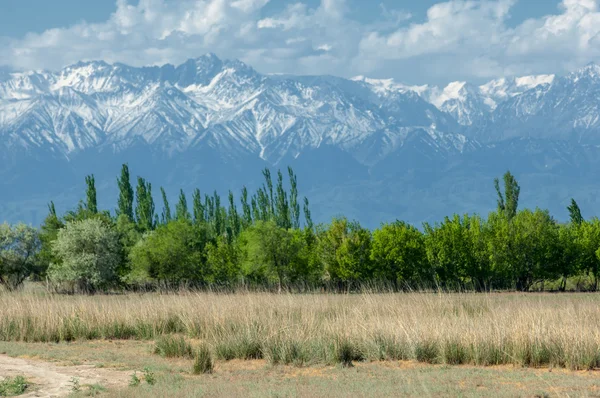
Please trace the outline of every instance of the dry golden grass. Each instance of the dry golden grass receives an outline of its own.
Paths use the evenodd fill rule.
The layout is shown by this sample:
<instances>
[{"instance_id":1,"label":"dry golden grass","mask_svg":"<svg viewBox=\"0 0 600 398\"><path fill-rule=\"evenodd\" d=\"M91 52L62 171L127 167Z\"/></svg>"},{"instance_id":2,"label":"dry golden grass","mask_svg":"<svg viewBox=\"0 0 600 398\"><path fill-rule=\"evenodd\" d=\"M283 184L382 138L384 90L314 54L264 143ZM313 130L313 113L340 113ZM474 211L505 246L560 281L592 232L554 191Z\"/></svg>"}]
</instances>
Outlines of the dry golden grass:
<instances>
[{"instance_id":1,"label":"dry golden grass","mask_svg":"<svg viewBox=\"0 0 600 398\"><path fill-rule=\"evenodd\" d=\"M33 293L5 293L0 296L0 341L65 341L79 339L151 339L164 334L182 334L209 347L215 358L221 360L266 358L269 362L301 365L311 363L340 363L349 365L352 361L367 360L408 359L431 363L487 365L508 364L588 369L600 366L600 294L427 294L423 293L334 295L315 294L295 295L260 293L243 293L231 294L197 293L94 296L70 296Z\"/></svg>"}]
</instances>

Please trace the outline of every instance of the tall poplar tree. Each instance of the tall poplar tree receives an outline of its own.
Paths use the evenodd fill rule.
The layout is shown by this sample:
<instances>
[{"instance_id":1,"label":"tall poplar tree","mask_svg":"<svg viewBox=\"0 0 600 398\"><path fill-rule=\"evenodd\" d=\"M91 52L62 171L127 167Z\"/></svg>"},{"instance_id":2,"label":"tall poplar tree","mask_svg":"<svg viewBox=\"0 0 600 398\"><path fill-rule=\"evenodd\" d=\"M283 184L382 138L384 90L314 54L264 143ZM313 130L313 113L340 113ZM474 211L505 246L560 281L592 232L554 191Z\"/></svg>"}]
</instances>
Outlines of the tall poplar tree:
<instances>
[{"instance_id":1,"label":"tall poplar tree","mask_svg":"<svg viewBox=\"0 0 600 398\"><path fill-rule=\"evenodd\" d=\"M278 175L276 191L275 202L276 202L275 215L276 222L278 226L285 229L289 229L291 227L290 218L290 210L286 192L283 185L283 176L281 172L282 171L278 171Z\"/></svg>"},{"instance_id":2,"label":"tall poplar tree","mask_svg":"<svg viewBox=\"0 0 600 398\"><path fill-rule=\"evenodd\" d=\"M135 211L136 215L138 228L143 232L153 230L155 225L155 207L151 191L151 183L147 182L142 177L138 177L138 184L136 190L136 198L137 202Z\"/></svg>"},{"instance_id":3,"label":"tall poplar tree","mask_svg":"<svg viewBox=\"0 0 600 398\"><path fill-rule=\"evenodd\" d=\"M170 206L168 200L166 193L163 187L160 187L160 189L163 201L163 211L161 219L162 223L165 224L169 223L172 219Z\"/></svg>"},{"instance_id":4,"label":"tall poplar tree","mask_svg":"<svg viewBox=\"0 0 600 398\"><path fill-rule=\"evenodd\" d=\"M193 193L192 199L193 205L193 210L194 222L198 224L198 223L202 223L206 221L205 218L205 208L203 204L202 205L202 200L200 191L197 187Z\"/></svg>"},{"instance_id":5,"label":"tall poplar tree","mask_svg":"<svg viewBox=\"0 0 600 398\"><path fill-rule=\"evenodd\" d=\"M191 218L190 214L188 210L187 201L184 191L181 189L180 191L179 200L176 206L176 219L179 220L190 220Z\"/></svg>"},{"instance_id":6,"label":"tall poplar tree","mask_svg":"<svg viewBox=\"0 0 600 398\"><path fill-rule=\"evenodd\" d=\"M503 176L504 186L504 195L500 188L500 184L497 177L494 181L495 188L498 196L498 209L501 214L504 214L509 221L515 217L517 213L520 190L520 187L515 178L508 170Z\"/></svg>"},{"instance_id":7,"label":"tall poplar tree","mask_svg":"<svg viewBox=\"0 0 600 398\"><path fill-rule=\"evenodd\" d=\"M130 221L134 221L133 205L134 199L134 194L133 189L130 182L130 176L129 169L127 164L122 164L121 177L117 179L119 190L119 195L117 211L117 215L124 215L128 217Z\"/></svg>"},{"instance_id":8,"label":"tall poplar tree","mask_svg":"<svg viewBox=\"0 0 600 398\"><path fill-rule=\"evenodd\" d=\"M241 229L241 224L239 215L237 211L237 208L235 204L233 192L229 191L228 200L229 198L229 205L228 216L229 224L234 236L236 236L240 233Z\"/></svg>"},{"instance_id":9,"label":"tall poplar tree","mask_svg":"<svg viewBox=\"0 0 600 398\"><path fill-rule=\"evenodd\" d=\"M220 197L215 190L213 195L214 225L214 230L217 235L221 235L224 230L224 219L223 214L220 203Z\"/></svg>"},{"instance_id":10,"label":"tall poplar tree","mask_svg":"<svg viewBox=\"0 0 600 398\"><path fill-rule=\"evenodd\" d=\"M95 185L95 179L93 174L85 177L86 185L87 183L86 196L86 208L90 213L94 214L98 214L97 199L97 193Z\"/></svg>"},{"instance_id":11,"label":"tall poplar tree","mask_svg":"<svg viewBox=\"0 0 600 398\"><path fill-rule=\"evenodd\" d=\"M249 203L248 202L248 191L246 187L244 186L242 190L241 201L242 205L243 219L244 226L248 226L252 224L252 209Z\"/></svg>"},{"instance_id":12,"label":"tall poplar tree","mask_svg":"<svg viewBox=\"0 0 600 398\"><path fill-rule=\"evenodd\" d=\"M265 179L266 184L266 188L264 188L264 192L267 200L269 211L269 217L266 219L270 219L275 215L274 201L273 184L270 171L267 167L263 171L263 175Z\"/></svg>"},{"instance_id":13,"label":"tall poplar tree","mask_svg":"<svg viewBox=\"0 0 600 398\"><path fill-rule=\"evenodd\" d=\"M288 167L288 171L290 182L291 189L290 192L290 222L292 228L297 229L300 227L300 205L298 201L297 177L294 173L291 167Z\"/></svg>"},{"instance_id":14,"label":"tall poplar tree","mask_svg":"<svg viewBox=\"0 0 600 398\"><path fill-rule=\"evenodd\" d=\"M307 197L304 197L304 205L303 209L305 218L306 226L309 230L312 230L314 226L311 215L311 212L309 206L309 201Z\"/></svg>"},{"instance_id":15,"label":"tall poplar tree","mask_svg":"<svg viewBox=\"0 0 600 398\"><path fill-rule=\"evenodd\" d=\"M581 225L584 221L582 216L581 211L576 201L575 201L572 197L570 206L567 207L568 210L570 215L570 221L575 225Z\"/></svg>"}]
</instances>

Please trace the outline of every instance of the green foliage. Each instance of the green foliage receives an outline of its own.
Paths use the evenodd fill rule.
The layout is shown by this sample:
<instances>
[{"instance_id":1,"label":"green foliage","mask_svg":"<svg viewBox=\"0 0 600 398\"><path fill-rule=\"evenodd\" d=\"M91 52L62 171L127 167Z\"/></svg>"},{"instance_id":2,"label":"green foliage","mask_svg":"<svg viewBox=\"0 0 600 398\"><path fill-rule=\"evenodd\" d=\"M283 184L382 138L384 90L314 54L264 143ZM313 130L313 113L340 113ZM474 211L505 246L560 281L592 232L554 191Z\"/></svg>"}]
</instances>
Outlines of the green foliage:
<instances>
[{"instance_id":1,"label":"green foliage","mask_svg":"<svg viewBox=\"0 0 600 398\"><path fill-rule=\"evenodd\" d=\"M570 220L572 224L580 225L582 224L584 220L582 216L581 211L576 201L572 197L571 202L571 204L567 207L570 216Z\"/></svg>"},{"instance_id":2,"label":"green foliage","mask_svg":"<svg viewBox=\"0 0 600 398\"><path fill-rule=\"evenodd\" d=\"M183 282L203 282L205 278L205 247L208 241L208 234L206 228L202 225L195 225L185 220L176 220L165 225L161 225L154 231L144 236L132 249L129 256L132 271L130 277L130 281L144 282L154 279L166 286L172 285L177 286Z\"/></svg>"},{"instance_id":3,"label":"green foliage","mask_svg":"<svg viewBox=\"0 0 600 398\"><path fill-rule=\"evenodd\" d=\"M488 231L485 222L477 216L466 215L462 217L455 215L450 220L447 216L443 222L434 226L425 225L427 259L437 274L438 282L448 287L461 287L470 286L479 290L489 288L494 276L487 254L486 244Z\"/></svg>"},{"instance_id":4,"label":"green foliage","mask_svg":"<svg viewBox=\"0 0 600 398\"><path fill-rule=\"evenodd\" d=\"M95 185L95 180L94 175L90 175L85 177L87 187L86 192L86 208L91 214L95 214L98 212L97 201L97 193Z\"/></svg>"},{"instance_id":5,"label":"green foliage","mask_svg":"<svg viewBox=\"0 0 600 398\"><path fill-rule=\"evenodd\" d=\"M291 277L294 272L294 268L301 266L301 260L300 256L302 248L302 244L299 240L294 238L294 234L289 230L281 228L273 221L259 221L245 231L241 240L244 254L244 270L247 275L256 280L270 281L275 280L278 286L278 290L281 291L285 283L290 281Z\"/></svg>"},{"instance_id":6,"label":"green foliage","mask_svg":"<svg viewBox=\"0 0 600 398\"><path fill-rule=\"evenodd\" d=\"M144 379L148 385L154 385L156 382L156 377L149 367L145 367L143 371L144 377Z\"/></svg>"},{"instance_id":7,"label":"green foliage","mask_svg":"<svg viewBox=\"0 0 600 398\"><path fill-rule=\"evenodd\" d=\"M214 242L209 242L206 247L206 258L207 264L210 274L210 282L217 285L237 284L240 274L240 252L237 245L229 242L226 238L221 236Z\"/></svg>"},{"instance_id":8,"label":"green foliage","mask_svg":"<svg viewBox=\"0 0 600 398\"><path fill-rule=\"evenodd\" d=\"M494 214L490 214L490 222L492 226L492 234L489 241L490 257L494 268L511 282L510 286L522 291L528 290L532 284L546 278L550 279L559 277L558 269L560 254L558 228L555 221L547 211L536 209L535 211L525 210L520 212L510 221L504 217Z\"/></svg>"},{"instance_id":9,"label":"green foliage","mask_svg":"<svg viewBox=\"0 0 600 398\"><path fill-rule=\"evenodd\" d=\"M136 199L137 203L135 213L136 211L136 220L139 229L144 232L153 230L155 226L155 215L154 217L155 207L151 191L151 184L141 177L138 177L138 184L136 190Z\"/></svg>"},{"instance_id":10,"label":"green foliage","mask_svg":"<svg viewBox=\"0 0 600 398\"><path fill-rule=\"evenodd\" d=\"M163 187L160 188L162 198L163 200L163 211L161 217L161 221L164 225L172 220L171 211L167 196L165 191Z\"/></svg>"},{"instance_id":11,"label":"green foliage","mask_svg":"<svg viewBox=\"0 0 600 398\"><path fill-rule=\"evenodd\" d=\"M25 393L28 387L27 380L22 376L16 376L14 377L8 377L1 381L0 382L0 397L6 397L17 396Z\"/></svg>"},{"instance_id":12,"label":"green foliage","mask_svg":"<svg viewBox=\"0 0 600 398\"><path fill-rule=\"evenodd\" d=\"M371 259L374 263L374 275L376 279L390 281L396 286L401 285L408 287L424 284L430 281L431 275L426 259L425 242L424 236L418 229L403 222L398 221L392 224L386 224L374 232L371 253Z\"/></svg>"},{"instance_id":13,"label":"green foliage","mask_svg":"<svg viewBox=\"0 0 600 398\"><path fill-rule=\"evenodd\" d=\"M137 375L137 372L134 372L131 376L131 378L129 382L129 386L132 387L136 387L140 385L141 384L141 380L140 379Z\"/></svg>"},{"instance_id":14,"label":"green foliage","mask_svg":"<svg viewBox=\"0 0 600 398\"><path fill-rule=\"evenodd\" d=\"M182 189L180 191L179 200L176 206L176 214L175 218L178 220L185 220L189 221L191 220L191 216L188 210L187 200L185 194Z\"/></svg>"},{"instance_id":15,"label":"green foliage","mask_svg":"<svg viewBox=\"0 0 600 398\"><path fill-rule=\"evenodd\" d=\"M123 215L127 217L130 221L134 221L134 214L133 210L134 194L132 186L131 186L129 169L127 164L123 164L120 178L117 179L119 190L119 194L117 210L117 215Z\"/></svg>"},{"instance_id":16,"label":"green foliage","mask_svg":"<svg viewBox=\"0 0 600 398\"><path fill-rule=\"evenodd\" d=\"M0 238L0 283L11 289L18 287L28 276L48 276L57 286L74 290L93 291L113 286L168 289L183 286L203 287L213 285L218 288L231 289L241 285L292 290L319 287L341 290L359 289L373 283L396 289L428 288L489 290L494 289L515 289L525 291L548 284L552 289L567 290L567 282L576 276L588 281L575 287L597 289L600 272L600 223L598 219L584 220L574 199L568 208L572 222L564 225L557 223L548 212L539 209L518 211L520 188L511 172L504 173L502 190L498 178L494 182L499 210L483 218L477 215L454 215L432 225L425 223L422 230L398 220L372 231L342 217L314 227L308 199L304 198L304 229L300 229L300 208L297 178L292 169L288 167L289 187L285 184L282 172L278 171L274 182L270 169L263 169L263 185L251 196L244 186L238 203L233 191L228 192L228 202L223 206L218 192L202 197L198 188L193 191L191 213L182 189L173 218L165 190L160 188L164 206L160 218L156 215L150 183L138 176L135 207L128 166L123 165L119 182L119 198L116 218L97 208L94 175L86 177L86 200L60 218L52 202L38 234L23 226L2 226Z\"/></svg>"},{"instance_id":17,"label":"green foliage","mask_svg":"<svg viewBox=\"0 0 600 398\"><path fill-rule=\"evenodd\" d=\"M352 282L367 281L373 277L373 270L371 256L371 234L369 230L363 228L356 222L350 222L344 218L334 219L327 229L321 225L317 231L318 241L318 251L326 273L326 279L338 284L347 284Z\"/></svg>"},{"instance_id":18,"label":"green foliage","mask_svg":"<svg viewBox=\"0 0 600 398\"><path fill-rule=\"evenodd\" d=\"M503 176L504 188L504 195L500 189L499 181L496 177L494 181L495 187L498 197L498 212L504 215L510 221L517 213L518 203L520 191L520 187L515 178L508 170Z\"/></svg>"},{"instance_id":19,"label":"green foliage","mask_svg":"<svg viewBox=\"0 0 600 398\"><path fill-rule=\"evenodd\" d=\"M193 210L194 222L198 224L198 223L202 223L206 221L205 218L205 210L199 189L195 189L193 193L192 202L193 200Z\"/></svg>"},{"instance_id":20,"label":"green foliage","mask_svg":"<svg viewBox=\"0 0 600 398\"><path fill-rule=\"evenodd\" d=\"M35 271L38 260L37 255L41 247L41 242L37 230L29 226L22 224L18 224L14 226L5 223L0 225L0 285L10 290L17 289L30 274Z\"/></svg>"},{"instance_id":21,"label":"green foliage","mask_svg":"<svg viewBox=\"0 0 600 398\"><path fill-rule=\"evenodd\" d=\"M88 220L68 222L63 229L59 230L58 235L52 246L54 255L59 259L58 263L51 264L48 273L52 282L72 290L78 290L86 292L91 292L105 287L115 282L117 278L117 270L121 261L121 247L118 233L109 225L98 219L86 219Z\"/></svg>"}]
</instances>

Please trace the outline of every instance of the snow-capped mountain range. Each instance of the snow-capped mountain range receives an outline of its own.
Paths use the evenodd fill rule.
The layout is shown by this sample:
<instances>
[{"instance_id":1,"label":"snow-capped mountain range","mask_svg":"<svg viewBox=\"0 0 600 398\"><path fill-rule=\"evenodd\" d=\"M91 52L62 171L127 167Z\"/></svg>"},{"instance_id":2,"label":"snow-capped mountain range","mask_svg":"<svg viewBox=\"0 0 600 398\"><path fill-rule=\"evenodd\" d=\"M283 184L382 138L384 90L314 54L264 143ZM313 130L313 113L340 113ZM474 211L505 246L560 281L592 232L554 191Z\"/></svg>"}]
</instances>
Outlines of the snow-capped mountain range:
<instances>
[{"instance_id":1,"label":"snow-capped mountain range","mask_svg":"<svg viewBox=\"0 0 600 398\"><path fill-rule=\"evenodd\" d=\"M544 159L534 167L546 173L558 163L578 171L597 161L595 144L600 144L600 66L591 64L566 76L545 75L498 79L479 86L464 82L452 82L445 87L404 85L394 81L359 77L348 79L327 76L262 75L241 61L223 61L211 53L176 66L170 65L140 68L97 61L76 63L57 72L0 73L0 176L5 186L0 189L0 214L20 214L11 203L20 196L14 190L23 180L47 182L46 172L65 183L79 174L114 170L119 162L139 163L146 176L162 175L166 185L217 182L217 188L229 187L221 179L247 181L247 174L265 165L279 167L294 163L311 180L351 185L363 180L375 185L391 175L433 174L437 180L475 167L478 174L495 161L493 171L509 168L515 159L522 157L530 162L541 154ZM327 178L321 175L324 160L331 161L327 169L340 169ZM180 175L182 170L205 170L187 179ZM208 177L217 164L222 176ZM53 183L34 183L52 192ZM22 187L31 196L46 193ZM1 195L8 188L13 193Z\"/></svg>"}]
</instances>

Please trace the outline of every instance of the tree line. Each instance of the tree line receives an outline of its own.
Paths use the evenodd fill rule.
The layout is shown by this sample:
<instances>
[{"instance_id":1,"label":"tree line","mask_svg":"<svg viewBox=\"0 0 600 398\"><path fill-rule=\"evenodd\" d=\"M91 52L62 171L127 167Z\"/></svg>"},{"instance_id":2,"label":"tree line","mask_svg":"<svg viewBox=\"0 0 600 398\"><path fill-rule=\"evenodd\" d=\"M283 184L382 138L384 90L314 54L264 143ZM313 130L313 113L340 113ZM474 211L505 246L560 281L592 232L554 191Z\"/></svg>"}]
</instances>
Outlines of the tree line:
<instances>
[{"instance_id":1,"label":"tree line","mask_svg":"<svg viewBox=\"0 0 600 398\"><path fill-rule=\"evenodd\" d=\"M302 290L323 289L343 291L369 285L395 290L418 289L475 290L597 290L600 270L600 219L585 220L575 200L569 205L570 221L560 224L545 209L518 209L520 186L510 171L494 183L497 195L497 209L484 218L478 215L454 215L434 224L425 223L421 229L402 221L390 222L372 231L344 217L336 217L329 223L315 225L312 220L308 198L299 199L297 177L292 169L272 175L269 169L263 170L264 183L251 195L244 186L237 199L231 190L225 200L216 192L202 196L199 189L193 190L190 202L182 189L174 208L170 205L165 190L160 187L161 207L157 210L150 182L138 176L134 189L127 164L123 166L117 181L119 195L115 213L98 209L94 175L87 176L85 198L76 208L60 215L51 201L48 215L39 229L24 225L0 225L0 285L11 290L16 289L28 278L46 281L58 291L90 293L110 289L172 289L182 287L232 289L239 287L284 290Z\"/></svg>"}]
</instances>

